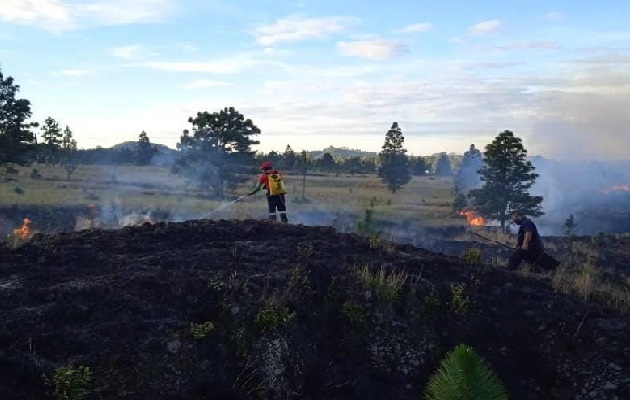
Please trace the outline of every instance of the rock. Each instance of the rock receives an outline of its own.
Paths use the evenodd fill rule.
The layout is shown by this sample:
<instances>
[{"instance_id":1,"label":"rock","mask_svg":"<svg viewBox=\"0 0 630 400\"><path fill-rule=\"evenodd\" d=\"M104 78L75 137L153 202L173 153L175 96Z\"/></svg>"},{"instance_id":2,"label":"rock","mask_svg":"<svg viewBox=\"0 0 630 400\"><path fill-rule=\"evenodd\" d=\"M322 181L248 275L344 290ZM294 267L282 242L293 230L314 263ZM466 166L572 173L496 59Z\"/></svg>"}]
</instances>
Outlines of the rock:
<instances>
[{"instance_id":1,"label":"rock","mask_svg":"<svg viewBox=\"0 0 630 400\"><path fill-rule=\"evenodd\" d=\"M236 306L233 307L232 306L230 310L232 315L235 315L239 313L240 309L240 307Z\"/></svg>"},{"instance_id":2,"label":"rock","mask_svg":"<svg viewBox=\"0 0 630 400\"><path fill-rule=\"evenodd\" d=\"M612 390L616 390L617 389L617 385L616 385L611 382L608 381L604 384L603 389L608 391Z\"/></svg>"},{"instance_id":3,"label":"rock","mask_svg":"<svg viewBox=\"0 0 630 400\"><path fill-rule=\"evenodd\" d=\"M172 353L174 353L178 352L181 347L181 341L177 339L176 339L168 342L167 343L167 350Z\"/></svg>"}]
</instances>

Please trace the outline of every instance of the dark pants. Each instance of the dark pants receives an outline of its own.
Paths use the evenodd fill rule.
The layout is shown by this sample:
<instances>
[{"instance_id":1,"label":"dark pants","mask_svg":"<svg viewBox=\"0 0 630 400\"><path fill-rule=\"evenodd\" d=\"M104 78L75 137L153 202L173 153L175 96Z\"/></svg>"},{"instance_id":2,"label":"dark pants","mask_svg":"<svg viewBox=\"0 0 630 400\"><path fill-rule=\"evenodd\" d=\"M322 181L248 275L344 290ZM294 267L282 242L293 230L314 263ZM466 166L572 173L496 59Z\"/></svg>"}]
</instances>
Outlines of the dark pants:
<instances>
[{"instance_id":1,"label":"dark pants","mask_svg":"<svg viewBox=\"0 0 630 400\"><path fill-rule=\"evenodd\" d=\"M536 263L544 252L544 248L535 246L525 250L519 248L514 251L509 260L509 269L513 270L517 269L522 261L526 261L530 263Z\"/></svg>"},{"instance_id":2,"label":"dark pants","mask_svg":"<svg viewBox=\"0 0 630 400\"><path fill-rule=\"evenodd\" d=\"M280 212L281 221L286 222L288 221L286 213L286 209L285 194L269 196L267 198L268 203L269 215L270 220L277 220L276 214L276 210Z\"/></svg>"}]
</instances>

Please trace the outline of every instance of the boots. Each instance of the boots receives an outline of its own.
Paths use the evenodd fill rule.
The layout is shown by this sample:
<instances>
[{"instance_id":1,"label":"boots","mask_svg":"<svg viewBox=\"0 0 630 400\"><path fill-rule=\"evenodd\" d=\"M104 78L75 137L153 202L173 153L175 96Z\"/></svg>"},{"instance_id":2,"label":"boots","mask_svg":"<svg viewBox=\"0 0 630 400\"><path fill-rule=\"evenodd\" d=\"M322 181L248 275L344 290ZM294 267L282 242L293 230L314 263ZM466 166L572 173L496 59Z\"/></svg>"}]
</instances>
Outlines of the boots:
<instances>
[{"instance_id":1,"label":"boots","mask_svg":"<svg viewBox=\"0 0 630 400\"><path fill-rule=\"evenodd\" d=\"M270 214L268 218L271 221L275 221L277 220L277 216L274 214Z\"/></svg>"},{"instance_id":2,"label":"boots","mask_svg":"<svg viewBox=\"0 0 630 400\"><path fill-rule=\"evenodd\" d=\"M286 213L281 213L281 222L286 223L288 223L288 221Z\"/></svg>"}]
</instances>

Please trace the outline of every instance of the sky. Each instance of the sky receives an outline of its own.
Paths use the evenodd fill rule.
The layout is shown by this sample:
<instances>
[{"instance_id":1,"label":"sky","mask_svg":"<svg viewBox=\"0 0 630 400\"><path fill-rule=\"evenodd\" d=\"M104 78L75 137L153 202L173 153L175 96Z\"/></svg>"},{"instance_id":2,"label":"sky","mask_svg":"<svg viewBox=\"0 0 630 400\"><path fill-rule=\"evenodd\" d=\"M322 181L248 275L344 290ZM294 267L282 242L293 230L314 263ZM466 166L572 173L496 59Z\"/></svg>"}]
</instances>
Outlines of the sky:
<instances>
[{"instance_id":1,"label":"sky","mask_svg":"<svg viewBox=\"0 0 630 400\"><path fill-rule=\"evenodd\" d=\"M464 153L473 142L481 149L501 131L510 130L521 137L530 154L556 158L630 158L630 2L621 0L585 1L519 1L331 0L0 0L0 68L21 86L20 96L31 100L34 120L40 122L49 116L72 129L81 149L135 140L144 129L152 142L175 146L183 130L192 128L187 119L201 111L213 112L232 105L260 128L258 151L282 151L289 143L294 150L318 150L330 145L379 152L391 123L397 121L402 129L409 154L426 155L442 151Z\"/></svg>"}]
</instances>

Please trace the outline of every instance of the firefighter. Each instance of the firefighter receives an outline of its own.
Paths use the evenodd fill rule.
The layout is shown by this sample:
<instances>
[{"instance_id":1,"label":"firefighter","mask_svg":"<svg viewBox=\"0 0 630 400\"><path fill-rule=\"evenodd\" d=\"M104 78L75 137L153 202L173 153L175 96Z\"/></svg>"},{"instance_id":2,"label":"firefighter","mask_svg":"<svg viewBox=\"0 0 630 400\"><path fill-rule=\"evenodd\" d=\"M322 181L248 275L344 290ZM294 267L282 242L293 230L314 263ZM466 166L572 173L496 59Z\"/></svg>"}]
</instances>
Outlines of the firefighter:
<instances>
[{"instance_id":1,"label":"firefighter","mask_svg":"<svg viewBox=\"0 0 630 400\"><path fill-rule=\"evenodd\" d=\"M269 214L269 220L277 220L276 210L280 213L281 222L286 223L288 222L286 211L286 202L285 200L286 188L282 179L282 176L278 170L273 168L272 162L266 161L262 163L260 168L263 172L259 177L256 188L248 194L248 196L252 195L262 189L265 189L267 198Z\"/></svg>"},{"instance_id":2,"label":"firefighter","mask_svg":"<svg viewBox=\"0 0 630 400\"><path fill-rule=\"evenodd\" d=\"M509 269L513 270L517 269L520 264L523 260L536 264L544 253L544 246L535 224L520 211L514 211L511 215L513 223L519 225L517 245L509 260Z\"/></svg>"}]
</instances>

